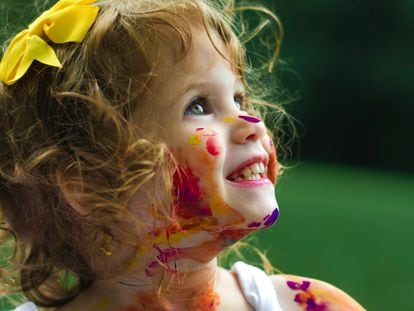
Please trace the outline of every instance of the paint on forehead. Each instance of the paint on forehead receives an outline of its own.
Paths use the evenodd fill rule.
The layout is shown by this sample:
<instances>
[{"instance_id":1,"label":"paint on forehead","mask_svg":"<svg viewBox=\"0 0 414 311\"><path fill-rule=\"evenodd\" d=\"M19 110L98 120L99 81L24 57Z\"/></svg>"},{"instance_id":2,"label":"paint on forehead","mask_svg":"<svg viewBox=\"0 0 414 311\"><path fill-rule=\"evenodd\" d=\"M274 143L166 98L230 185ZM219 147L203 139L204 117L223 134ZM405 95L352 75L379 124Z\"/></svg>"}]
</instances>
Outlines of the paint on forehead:
<instances>
[{"instance_id":1,"label":"paint on forehead","mask_svg":"<svg viewBox=\"0 0 414 311\"><path fill-rule=\"evenodd\" d=\"M226 117L222 119L224 120L223 121L226 123L233 123L237 120L233 117Z\"/></svg>"},{"instance_id":2,"label":"paint on forehead","mask_svg":"<svg viewBox=\"0 0 414 311\"><path fill-rule=\"evenodd\" d=\"M275 223L279 216L279 209L277 208L276 207L272 213L273 214L267 215L264 219L264 224L267 228L268 227Z\"/></svg>"},{"instance_id":3,"label":"paint on forehead","mask_svg":"<svg viewBox=\"0 0 414 311\"><path fill-rule=\"evenodd\" d=\"M241 115L237 117L251 123L258 123L262 121L261 119L254 116L251 116Z\"/></svg>"},{"instance_id":4,"label":"paint on forehead","mask_svg":"<svg viewBox=\"0 0 414 311\"><path fill-rule=\"evenodd\" d=\"M222 150L220 146L218 145L216 137L212 136L207 139L206 146L207 150L211 155L216 156L220 154Z\"/></svg>"},{"instance_id":5,"label":"paint on forehead","mask_svg":"<svg viewBox=\"0 0 414 311\"><path fill-rule=\"evenodd\" d=\"M196 130L197 132L202 131L205 129L203 128L199 127L201 128L197 128Z\"/></svg>"}]
</instances>

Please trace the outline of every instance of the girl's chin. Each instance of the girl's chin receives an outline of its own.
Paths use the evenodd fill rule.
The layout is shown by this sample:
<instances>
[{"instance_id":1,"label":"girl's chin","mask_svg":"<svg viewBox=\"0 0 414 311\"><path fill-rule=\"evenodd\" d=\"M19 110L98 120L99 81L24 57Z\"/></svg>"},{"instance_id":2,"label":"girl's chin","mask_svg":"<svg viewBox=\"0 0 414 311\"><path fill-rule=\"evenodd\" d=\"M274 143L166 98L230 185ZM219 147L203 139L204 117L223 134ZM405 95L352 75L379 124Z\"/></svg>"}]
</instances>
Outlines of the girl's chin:
<instances>
[{"instance_id":1,"label":"girl's chin","mask_svg":"<svg viewBox=\"0 0 414 311\"><path fill-rule=\"evenodd\" d=\"M237 210L244 218L243 224L238 224L237 228L252 230L257 230L267 228L274 224L277 220L279 216L279 208L276 200L273 196L268 199L261 202L251 203L246 202L245 201L243 205L239 204Z\"/></svg>"}]
</instances>

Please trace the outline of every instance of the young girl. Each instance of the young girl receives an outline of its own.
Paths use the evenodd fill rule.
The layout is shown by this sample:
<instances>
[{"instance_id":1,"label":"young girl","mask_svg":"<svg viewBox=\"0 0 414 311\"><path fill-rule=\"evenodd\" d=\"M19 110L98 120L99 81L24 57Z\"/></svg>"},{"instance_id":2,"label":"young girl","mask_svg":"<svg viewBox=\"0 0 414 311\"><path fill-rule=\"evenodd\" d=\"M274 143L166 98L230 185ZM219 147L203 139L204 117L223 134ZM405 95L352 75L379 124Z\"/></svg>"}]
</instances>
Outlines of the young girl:
<instances>
[{"instance_id":1,"label":"young girl","mask_svg":"<svg viewBox=\"0 0 414 311\"><path fill-rule=\"evenodd\" d=\"M254 98L247 82L244 48L231 28L231 14L236 11L231 0L223 7L201 0L61 0L11 40L0 64L1 91L0 100L0 204L3 217L4 243L14 244L13 262L18 273L10 274L11 286L23 292L30 301L15 310L36 310L35 305L63 310L238 310L364 310L353 299L335 287L320 281L288 275L268 276L259 269L241 262L235 263L230 271L217 266L217 256L227 248L254 231L269 227L277 220L279 211L273 190L280 167L273 143L257 111L264 103ZM4 268L2 283L8 279Z\"/></svg>"}]
</instances>

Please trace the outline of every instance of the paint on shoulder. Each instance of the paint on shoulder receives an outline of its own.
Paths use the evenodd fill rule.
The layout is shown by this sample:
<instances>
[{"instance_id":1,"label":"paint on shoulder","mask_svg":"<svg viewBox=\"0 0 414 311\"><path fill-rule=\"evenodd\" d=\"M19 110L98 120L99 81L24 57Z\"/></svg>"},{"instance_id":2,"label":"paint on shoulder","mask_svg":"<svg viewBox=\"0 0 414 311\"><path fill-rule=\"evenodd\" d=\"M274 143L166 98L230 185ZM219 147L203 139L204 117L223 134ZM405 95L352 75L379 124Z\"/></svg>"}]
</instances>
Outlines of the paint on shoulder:
<instances>
[{"instance_id":1,"label":"paint on shoulder","mask_svg":"<svg viewBox=\"0 0 414 311\"><path fill-rule=\"evenodd\" d=\"M365 310L362 306L357 303L354 299L338 288L328 283L319 280L291 275L276 275L271 277L274 283L282 308L284 307L289 310L320 311L338 311L342 310L357 311L361 311Z\"/></svg>"}]
</instances>

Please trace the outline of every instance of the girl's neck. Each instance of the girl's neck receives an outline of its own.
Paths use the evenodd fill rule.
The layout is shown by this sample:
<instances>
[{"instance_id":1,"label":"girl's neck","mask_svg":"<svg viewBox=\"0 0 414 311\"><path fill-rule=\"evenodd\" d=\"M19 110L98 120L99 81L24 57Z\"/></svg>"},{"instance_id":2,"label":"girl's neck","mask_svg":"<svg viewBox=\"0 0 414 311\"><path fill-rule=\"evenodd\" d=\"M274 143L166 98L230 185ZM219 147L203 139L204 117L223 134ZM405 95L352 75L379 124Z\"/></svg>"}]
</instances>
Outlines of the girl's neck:
<instances>
[{"instance_id":1,"label":"girl's neck","mask_svg":"<svg viewBox=\"0 0 414 311\"><path fill-rule=\"evenodd\" d=\"M144 272L135 274L125 275L103 280L97 282L90 288L89 293L84 297L90 297L93 293L95 305L109 305L101 310L131 311L146 310L197 310L216 311L221 300L215 289L217 284L219 271L217 264L217 260L214 259L207 263L201 264L196 268L193 264L191 269L187 269L187 265L184 263L177 262L177 270L173 273L164 267L160 266L152 272L151 281ZM106 298L111 297L109 302Z\"/></svg>"}]
</instances>

